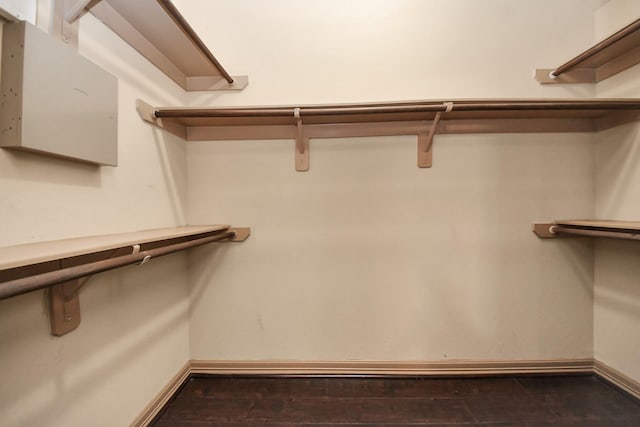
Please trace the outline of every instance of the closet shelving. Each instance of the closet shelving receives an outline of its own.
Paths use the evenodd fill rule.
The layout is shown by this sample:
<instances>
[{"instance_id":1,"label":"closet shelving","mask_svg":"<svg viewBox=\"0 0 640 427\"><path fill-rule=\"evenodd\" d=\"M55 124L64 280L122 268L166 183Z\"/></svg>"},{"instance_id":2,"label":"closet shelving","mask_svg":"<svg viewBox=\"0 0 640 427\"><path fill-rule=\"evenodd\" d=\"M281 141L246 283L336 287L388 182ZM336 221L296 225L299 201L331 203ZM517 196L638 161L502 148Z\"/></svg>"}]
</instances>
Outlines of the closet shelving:
<instances>
[{"instance_id":1,"label":"closet shelving","mask_svg":"<svg viewBox=\"0 0 640 427\"><path fill-rule=\"evenodd\" d=\"M535 76L539 83L544 84L577 83L596 83L606 79L640 62L640 18L629 25L563 64L554 69L537 69Z\"/></svg>"},{"instance_id":2,"label":"closet shelving","mask_svg":"<svg viewBox=\"0 0 640 427\"><path fill-rule=\"evenodd\" d=\"M428 167L432 165L433 138L435 134L480 133L594 132L640 119L640 99L584 99L576 100L558 99L554 100L544 99L477 99L475 100L421 101L367 104L321 105L266 107L190 108L157 108L139 100L137 110L142 119L188 141L213 140L279 139L288 138L296 140L295 155L296 170L305 171L309 169L309 139L364 136L418 135L418 167Z\"/></svg>"},{"instance_id":3,"label":"closet shelving","mask_svg":"<svg viewBox=\"0 0 640 427\"><path fill-rule=\"evenodd\" d=\"M628 240L640 240L640 221L634 221L596 220L559 220L551 223L534 223L533 228L534 233L539 237L544 238L551 238L575 236L594 237L610 238Z\"/></svg>"},{"instance_id":4,"label":"closet shelving","mask_svg":"<svg viewBox=\"0 0 640 427\"><path fill-rule=\"evenodd\" d=\"M5 299L40 289L50 288L49 299L51 330L52 335L62 335L76 328L80 322L79 290L90 276L105 271L133 264L142 264L152 259L175 252L214 242L245 241L249 236L250 228L233 228L228 225L210 225L208 226L188 226L150 230L136 232L87 237L0 247L0 299Z\"/></svg>"},{"instance_id":5,"label":"closet shelving","mask_svg":"<svg viewBox=\"0 0 640 427\"><path fill-rule=\"evenodd\" d=\"M231 76L215 57L170 0L81 0L73 7L66 11L64 19L68 23L72 23L87 9L113 31L184 89L190 91L235 90L243 89L248 83L248 76Z\"/></svg>"}]
</instances>

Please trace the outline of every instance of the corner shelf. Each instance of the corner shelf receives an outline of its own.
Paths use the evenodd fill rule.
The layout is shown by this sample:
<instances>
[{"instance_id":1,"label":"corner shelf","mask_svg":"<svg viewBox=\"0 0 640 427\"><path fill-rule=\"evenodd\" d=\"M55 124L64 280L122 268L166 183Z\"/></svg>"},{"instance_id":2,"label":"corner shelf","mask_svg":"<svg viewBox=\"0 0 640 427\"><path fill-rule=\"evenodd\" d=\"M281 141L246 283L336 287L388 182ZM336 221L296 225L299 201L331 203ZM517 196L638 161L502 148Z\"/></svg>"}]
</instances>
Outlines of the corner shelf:
<instances>
[{"instance_id":1,"label":"corner shelf","mask_svg":"<svg viewBox=\"0 0 640 427\"><path fill-rule=\"evenodd\" d=\"M564 64L554 69L536 69L535 77L538 82L544 84L597 83L640 63L640 18Z\"/></svg>"},{"instance_id":2,"label":"corner shelf","mask_svg":"<svg viewBox=\"0 0 640 427\"><path fill-rule=\"evenodd\" d=\"M250 235L250 228L232 228L228 225L213 225L209 226L188 226L100 236L96 236L2 247L0 247L0 300L40 289L50 288L49 299L51 334L60 336L76 328L80 322L79 291L86 281L80 282L79 278L86 278L101 272L133 264L143 264L151 259L181 250L218 241L245 241Z\"/></svg>"},{"instance_id":3,"label":"corner shelf","mask_svg":"<svg viewBox=\"0 0 640 427\"><path fill-rule=\"evenodd\" d=\"M320 105L267 107L201 108L158 108L138 100L137 111L142 119L188 141L217 140L277 139L290 138L296 140L295 157L296 171L309 170L309 139L366 136L418 135L418 167L431 167L433 138L435 134L483 133L594 132L640 119L640 99L592 99L570 100L519 99L515 100L487 99L475 100L424 101L366 104Z\"/></svg>"},{"instance_id":4,"label":"corner shelf","mask_svg":"<svg viewBox=\"0 0 640 427\"><path fill-rule=\"evenodd\" d=\"M190 91L241 90L249 83L247 76L231 76L217 60L172 3L168 0L103 0L96 2L92 0L81 0L79 10L69 10L66 19L73 21L83 12L85 7L107 26L184 89Z\"/></svg>"},{"instance_id":5,"label":"corner shelf","mask_svg":"<svg viewBox=\"0 0 640 427\"><path fill-rule=\"evenodd\" d=\"M571 236L600 237L630 240L640 240L640 221L591 220L561 220L550 223L534 223L533 230L536 235L541 238L553 238Z\"/></svg>"}]
</instances>

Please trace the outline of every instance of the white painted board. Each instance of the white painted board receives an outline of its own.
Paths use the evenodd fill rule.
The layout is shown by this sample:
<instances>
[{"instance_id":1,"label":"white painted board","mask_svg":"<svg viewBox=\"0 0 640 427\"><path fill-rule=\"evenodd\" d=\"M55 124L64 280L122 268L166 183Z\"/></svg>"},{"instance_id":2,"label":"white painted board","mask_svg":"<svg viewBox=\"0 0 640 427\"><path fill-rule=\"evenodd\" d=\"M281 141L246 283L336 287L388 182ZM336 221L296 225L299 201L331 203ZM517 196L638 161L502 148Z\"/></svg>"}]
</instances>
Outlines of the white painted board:
<instances>
[{"instance_id":1,"label":"white painted board","mask_svg":"<svg viewBox=\"0 0 640 427\"><path fill-rule=\"evenodd\" d=\"M2 106L0 110L0 146L27 150L102 165L117 165L117 79L61 42L52 38L29 23L6 23L3 30L1 90L2 94Z\"/></svg>"},{"instance_id":2,"label":"white painted board","mask_svg":"<svg viewBox=\"0 0 640 427\"><path fill-rule=\"evenodd\" d=\"M23 20L27 21L35 25L36 21L37 0L0 0L0 16L10 20L20 21Z\"/></svg>"}]
</instances>

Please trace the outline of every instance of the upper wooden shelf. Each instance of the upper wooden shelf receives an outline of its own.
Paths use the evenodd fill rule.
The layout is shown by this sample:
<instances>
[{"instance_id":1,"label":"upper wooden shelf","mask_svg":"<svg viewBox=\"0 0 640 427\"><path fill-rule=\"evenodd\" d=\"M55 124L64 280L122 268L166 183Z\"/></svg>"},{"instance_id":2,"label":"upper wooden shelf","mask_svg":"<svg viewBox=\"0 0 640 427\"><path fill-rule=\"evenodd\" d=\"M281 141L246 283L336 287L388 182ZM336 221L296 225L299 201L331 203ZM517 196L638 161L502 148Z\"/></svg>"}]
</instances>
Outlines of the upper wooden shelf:
<instances>
[{"instance_id":1,"label":"upper wooden shelf","mask_svg":"<svg viewBox=\"0 0 640 427\"><path fill-rule=\"evenodd\" d=\"M168 0L103 0L99 1L81 0L90 12L183 88L188 91L239 90L245 87L248 82L247 76L231 76L218 61L173 4ZM71 18L77 17L80 12L71 13Z\"/></svg>"},{"instance_id":2,"label":"upper wooden shelf","mask_svg":"<svg viewBox=\"0 0 640 427\"><path fill-rule=\"evenodd\" d=\"M430 167L432 163L432 143L434 134L471 133L553 132L593 132L640 119L640 99L592 99L570 100L521 99L517 100L476 99L472 100L399 102L393 103L265 107L202 108L157 108L138 100L137 108L141 118L186 140L232 140L292 138L296 140L296 169L303 172L309 169L309 139L365 136L418 135L418 167Z\"/></svg>"},{"instance_id":3,"label":"upper wooden shelf","mask_svg":"<svg viewBox=\"0 0 640 427\"><path fill-rule=\"evenodd\" d=\"M535 77L541 84L596 83L627 69L636 64L640 63L640 18L634 22L555 69L537 69Z\"/></svg>"},{"instance_id":4,"label":"upper wooden shelf","mask_svg":"<svg viewBox=\"0 0 640 427\"><path fill-rule=\"evenodd\" d=\"M535 234L542 238L547 238L569 236L573 235L578 236L611 238L629 240L640 240L640 221L593 220L560 220L550 223L534 223L533 230Z\"/></svg>"}]
</instances>

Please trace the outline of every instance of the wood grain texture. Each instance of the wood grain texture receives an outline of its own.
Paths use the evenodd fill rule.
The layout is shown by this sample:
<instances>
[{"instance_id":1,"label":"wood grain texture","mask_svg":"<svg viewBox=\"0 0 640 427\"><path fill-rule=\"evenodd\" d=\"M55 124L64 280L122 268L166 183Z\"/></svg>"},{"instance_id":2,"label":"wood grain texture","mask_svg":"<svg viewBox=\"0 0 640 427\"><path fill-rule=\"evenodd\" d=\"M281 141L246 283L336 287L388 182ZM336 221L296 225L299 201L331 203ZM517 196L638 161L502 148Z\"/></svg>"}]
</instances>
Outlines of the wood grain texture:
<instances>
[{"instance_id":1,"label":"wood grain texture","mask_svg":"<svg viewBox=\"0 0 640 427\"><path fill-rule=\"evenodd\" d=\"M590 220L587 219L583 220L561 220L555 221L555 224L560 225L574 226L610 230L640 230L640 221L628 221L606 220Z\"/></svg>"},{"instance_id":2,"label":"wood grain texture","mask_svg":"<svg viewBox=\"0 0 640 427\"><path fill-rule=\"evenodd\" d=\"M388 375L405 376L498 375L544 373L591 373L593 369L593 359L563 359L560 360L473 361L420 362L408 361L252 361L223 361L191 360L191 374L240 375Z\"/></svg>"},{"instance_id":3,"label":"wood grain texture","mask_svg":"<svg viewBox=\"0 0 640 427\"><path fill-rule=\"evenodd\" d=\"M561 65L553 69L536 69L535 79L542 84L587 83L597 83L640 63L640 18Z\"/></svg>"},{"instance_id":4,"label":"wood grain texture","mask_svg":"<svg viewBox=\"0 0 640 427\"><path fill-rule=\"evenodd\" d=\"M165 404L166 405L187 381L189 378L190 367L188 362L183 367L169 382L147 406L143 410L139 416L131 423L131 427L140 427L149 425Z\"/></svg>"},{"instance_id":5,"label":"wood grain texture","mask_svg":"<svg viewBox=\"0 0 640 427\"><path fill-rule=\"evenodd\" d=\"M123 0L103 0L89 9L91 13L185 90L241 90L247 85L248 79L244 76L236 80L228 73L170 1L140 0L134 2Z\"/></svg>"},{"instance_id":6,"label":"wood grain texture","mask_svg":"<svg viewBox=\"0 0 640 427\"><path fill-rule=\"evenodd\" d=\"M154 241L170 239L229 229L229 225L212 225L208 226L191 226L175 227L105 235L76 238L0 247L0 270L19 267L27 265L45 262L57 259L73 257L84 254L110 250L132 245L146 243Z\"/></svg>"},{"instance_id":7,"label":"wood grain texture","mask_svg":"<svg viewBox=\"0 0 640 427\"><path fill-rule=\"evenodd\" d=\"M277 425L394 425L398 426L425 425L457 426L500 425L536 426L541 425L634 425L640 421L640 402L619 391L593 375L578 376L475 378L255 378L245 377L192 377L181 391L151 425L162 426L232 425L236 426Z\"/></svg>"}]
</instances>

